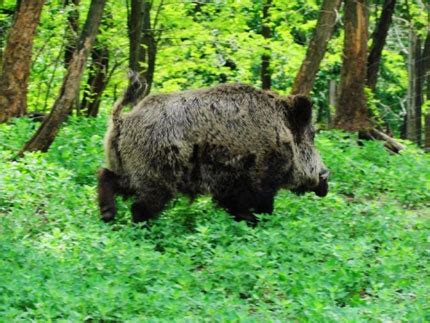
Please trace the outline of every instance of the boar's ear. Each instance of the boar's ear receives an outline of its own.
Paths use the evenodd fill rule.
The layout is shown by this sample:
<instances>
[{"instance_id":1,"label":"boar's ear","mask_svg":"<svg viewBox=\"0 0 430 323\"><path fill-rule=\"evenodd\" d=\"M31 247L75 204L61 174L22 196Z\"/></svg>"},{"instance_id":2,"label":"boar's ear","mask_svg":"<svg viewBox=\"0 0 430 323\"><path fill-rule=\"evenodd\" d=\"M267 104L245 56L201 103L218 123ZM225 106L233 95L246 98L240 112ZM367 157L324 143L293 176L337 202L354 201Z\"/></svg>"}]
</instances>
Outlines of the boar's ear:
<instances>
[{"instance_id":1,"label":"boar's ear","mask_svg":"<svg viewBox=\"0 0 430 323\"><path fill-rule=\"evenodd\" d=\"M293 95L289 97L288 117L291 123L300 128L307 126L311 122L312 116L312 103L308 97L303 95Z\"/></svg>"}]
</instances>

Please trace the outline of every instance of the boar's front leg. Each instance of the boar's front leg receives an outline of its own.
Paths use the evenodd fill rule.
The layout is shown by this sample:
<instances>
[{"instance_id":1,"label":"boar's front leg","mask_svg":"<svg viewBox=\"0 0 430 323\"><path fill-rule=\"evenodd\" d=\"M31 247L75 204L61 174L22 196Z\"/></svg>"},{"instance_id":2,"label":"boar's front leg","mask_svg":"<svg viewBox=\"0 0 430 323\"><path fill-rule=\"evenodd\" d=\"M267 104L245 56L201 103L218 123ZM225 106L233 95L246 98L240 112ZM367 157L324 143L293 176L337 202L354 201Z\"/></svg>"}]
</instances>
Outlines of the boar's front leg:
<instances>
[{"instance_id":1,"label":"boar's front leg","mask_svg":"<svg viewBox=\"0 0 430 323\"><path fill-rule=\"evenodd\" d=\"M149 220L155 217L163 210L166 205L171 199L173 195L169 190L159 187L153 188L149 191L144 192L140 194L138 200L134 203L131 208L132 216L132 222L137 223Z\"/></svg>"},{"instance_id":2,"label":"boar's front leg","mask_svg":"<svg viewBox=\"0 0 430 323\"><path fill-rule=\"evenodd\" d=\"M258 223L258 218L253 213L259 214L264 213L270 214L273 212L274 198L275 194L272 190L260 191L256 191L256 192L245 189L236 192L229 191L230 194L226 194L218 195L214 197L218 205L226 209L229 213L233 215L236 221L240 221L244 220L253 227Z\"/></svg>"},{"instance_id":3,"label":"boar's front leg","mask_svg":"<svg viewBox=\"0 0 430 323\"><path fill-rule=\"evenodd\" d=\"M254 226L258 223L258 219L251 211L253 204L253 198L255 197L251 192L247 190L239 191L234 192L226 190L223 194L214 195L215 200L219 206L227 210L233 216L236 221L246 221L249 225Z\"/></svg>"},{"instance_id":4,"label":"boar's front leg","mask_svg":"<svg viewBox=\"0 0 430 323\"><path fill-rule=\"evenodd\" d=\"M272 190L266 190L264 191L260 191L260 192L256 194L254 201L255 201L254 211L258 214L264 213L268 214L272 214L274 209L274 202L275 192Z\"/></svg>"},{"instance_id":5,"label":"boar's front leg","mask_svg":"<svg viewBox=\"0 0 430 323\"><path fill-rule=\"evenodd\" d=\"M115 200L115 193L117 189L118 185L118 176L113 172L103 167L99 172L98 181L98 201L101 214L101 219L106 222L110 221L114 218L116 213Z\"/></svg>"}]
</instances>

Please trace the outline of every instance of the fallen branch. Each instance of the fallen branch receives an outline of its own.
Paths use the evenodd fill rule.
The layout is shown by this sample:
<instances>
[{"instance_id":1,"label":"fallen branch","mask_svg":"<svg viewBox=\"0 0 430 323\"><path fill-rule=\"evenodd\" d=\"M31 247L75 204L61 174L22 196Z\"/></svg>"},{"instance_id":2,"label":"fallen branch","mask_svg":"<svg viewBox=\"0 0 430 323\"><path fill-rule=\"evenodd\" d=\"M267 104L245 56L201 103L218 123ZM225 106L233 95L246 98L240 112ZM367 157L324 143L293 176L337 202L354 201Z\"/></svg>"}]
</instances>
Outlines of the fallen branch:
<instances>
[{"instance_id":1,"label":"fallen branch","mask_svg":"<svg viewBox=\"0 0 430 323\"><path fill-rule=\"evenodd\" d=\"M384 141L384 147L388 150L393 153L398 153L402 150L405 149L405 146L401 144L391 137L375 128L373 128L367 131L360 131L359 134L359 139L366 140L377 140Z\"/></svg>"}]
</instances>

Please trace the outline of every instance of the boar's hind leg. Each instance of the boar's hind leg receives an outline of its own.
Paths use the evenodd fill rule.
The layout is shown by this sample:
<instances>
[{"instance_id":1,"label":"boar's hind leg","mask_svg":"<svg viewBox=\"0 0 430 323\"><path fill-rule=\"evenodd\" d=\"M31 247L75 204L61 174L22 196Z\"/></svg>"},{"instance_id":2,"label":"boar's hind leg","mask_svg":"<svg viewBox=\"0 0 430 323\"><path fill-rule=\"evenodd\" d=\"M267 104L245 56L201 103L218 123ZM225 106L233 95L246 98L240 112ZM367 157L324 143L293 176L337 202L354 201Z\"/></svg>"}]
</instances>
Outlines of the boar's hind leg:
<instances>
[{"instance_id":1,"label":"boar's hind leg","mask_svg":"<svg viewBox=\"0 0 430 323\"><path fill-rule=\"evenodd\" d=\"M118 179L115 173L103 167L99 172L98 183L98 199L101 215L102 220L107 222L111 220L115 217L116 211L115 202L114 198L116 189L118 185L117 182Z\"/></svg>"},{"instance_id":2,"label":"boar's hind leg","mask_svg":"<svg viewBox=\"0 0 430 323\"><path fill-rule=\"evenodd\" d=\"M146 221L155 217L164 209L165 205L169 202L173 195L168 190L159 188L161 189L153 190L150 192L145 192L144 194L140 194L138 200L134 203L131 208L132 216L132 221L135 223Z\"/></svg>"}]
</instances>

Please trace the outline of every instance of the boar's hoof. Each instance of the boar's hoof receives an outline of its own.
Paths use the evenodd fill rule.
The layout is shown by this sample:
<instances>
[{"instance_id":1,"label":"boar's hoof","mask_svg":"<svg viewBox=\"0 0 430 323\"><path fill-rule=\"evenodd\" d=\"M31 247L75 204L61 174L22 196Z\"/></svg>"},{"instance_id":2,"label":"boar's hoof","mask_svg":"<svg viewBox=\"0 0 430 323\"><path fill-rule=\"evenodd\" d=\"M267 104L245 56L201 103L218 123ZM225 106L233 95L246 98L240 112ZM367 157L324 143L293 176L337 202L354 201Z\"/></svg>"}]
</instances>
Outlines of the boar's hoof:
<instances>
[{"instance_id":1,"label":"boar's hoof","mask_svg":"<svg viewBox=\"0 0 430 323\"><path fill-rule=\"evenodd\" d=\"M105 222L109 222L113 220L115 216L116 212L116 210L114 209L108 209L110 210L103 211L101 215L101 219Z\"/></svg>"}]
</instances>

